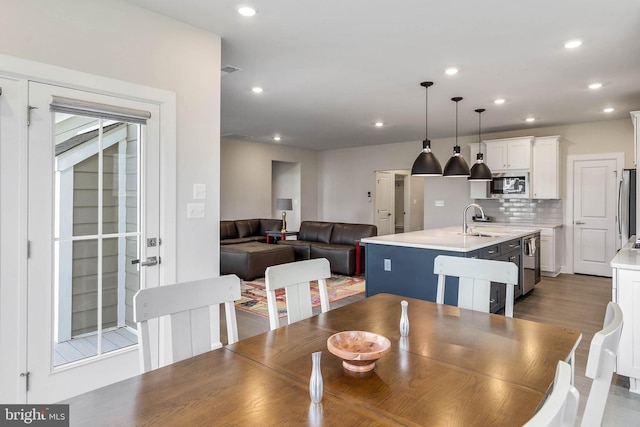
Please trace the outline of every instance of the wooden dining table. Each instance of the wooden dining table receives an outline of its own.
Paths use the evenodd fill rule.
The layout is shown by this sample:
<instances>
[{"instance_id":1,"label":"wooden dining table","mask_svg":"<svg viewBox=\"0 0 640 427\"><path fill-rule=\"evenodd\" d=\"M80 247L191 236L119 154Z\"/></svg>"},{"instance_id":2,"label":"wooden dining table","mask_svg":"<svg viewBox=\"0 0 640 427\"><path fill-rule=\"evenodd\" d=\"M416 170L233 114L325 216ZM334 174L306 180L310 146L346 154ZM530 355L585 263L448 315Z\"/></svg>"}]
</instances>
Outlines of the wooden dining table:
<instances>
[{"instance_id":1,"label":"wooden dining table","mask_svg":"<svg viewBox=\"0 0 640 427\"><path fill-rule=\"evenodd\" d=\"M557 360L570 360L582 336L578 331L542 323L461 309L451 306L387 294L379 294L348 305L140 375L68 400L71 425L133 426L138 425L240 425L244 426L287 425L418 425L441 426L521 426L536 412L553 382ZM377 361L373 372L356 373L343 369L342 360L327 351L327 339L335 333L346 330L363 330L383 335L391 341L391 350ZM322 350L321 369L324 385L323 400L318 404L311 403L308 390L312 364L311 353ZM408 301L409 337L400 337L399 326L402 299Z\"/></svg>"}]
</instances>

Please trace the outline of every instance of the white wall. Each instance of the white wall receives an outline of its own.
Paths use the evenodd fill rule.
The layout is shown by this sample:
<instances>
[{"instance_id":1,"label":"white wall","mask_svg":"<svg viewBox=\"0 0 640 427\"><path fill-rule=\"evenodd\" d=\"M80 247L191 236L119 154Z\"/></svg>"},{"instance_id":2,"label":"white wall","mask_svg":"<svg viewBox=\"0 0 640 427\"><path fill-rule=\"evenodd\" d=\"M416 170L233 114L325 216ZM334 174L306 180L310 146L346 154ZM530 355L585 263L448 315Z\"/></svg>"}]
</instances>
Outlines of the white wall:
<instances>
[{"instance_id":1,"label":"white wall","mask_svg":"<svg viewBox=\"0 0 640 427\"><path fill-rule=\"evenodd\" d=\"M633 141L633 124L630 118L584 123L571 125L519 130L517 131L493 133L483 135L483 139L506 138L532 135L538 137L546 136L561 135L567 150L567 155L619 152L625 153L625 168L634 168L633 158L634 154Z\"/></svg>"},{"instance_id":2,"label":"white wall","mask_svg":"<svg viewBox=\"0 0 640 427\"><path fill-rule=\"evenodd\" d=\"M0 54L117 80L165 90L176 94L177 114L176 121L177 153L176 158L177 180L175 187L177 206L168 206L175 213L176 232L169 236L161 236L164 244L176 253L176 265L166 267L177 280L189 280L219 274L219 202L220 67L221 41L219 37L119 0L99 1L73 0L0 0L0 29ZM16 160L11 167L12 179L7 181L4 168L0 182L2 190L1 231L3 248L12 248L11 252L3 251L3 264L9 262L7 254L16 259L14 270L0 270L0 293L4 298L0 305L13 304L15 315L9 319L2 313L3 325L11 324L18 329L26 317L22 310L26 289L15 290L26 283L25 265L26 243L24 216L26 167ZM0 335L1 385L7 402L22 398L11 393L24 383L17 375L24 366L25 360L19 353L24 336ZM186 203L192 200L192 183L207 184L206 219L186 220ZM1 150L17 160L26 158L26 147L14 145L11 150ZM24 124L26 105L18 105L15 113ZM25 88L16 88L21 95L14 98L24 99ZM18 142L26 128L16 130ZM0 61L0 72L5 72L7 64Z\"/></svg>"},{"instance_id":3,"label":"white wall","mask_svg":"<svg viewBox=\"0 0 640 427\"><path fill-rule=\"evenodd\" d=\"M373 208L366 198L367 191L374 191L374 170L410 169L422 146L421 141L321 151L318 155L319 215L321 219L373 223ZM630 118L572 125L541 128L528 128L516 131L483 134L484 139L504 138L529 135L540 136L561 135L565 142L568 154L589 154L601 152L625 152L625 167L633 168L633 126ZM461 224L464 206L470 202L467 179L436 177L426 177L424 181L424 229ZM453 138L432 140L431 146L443 167L450 156L455 142ZM477 142L477 135L459 137L458 142L465 158L470 165L474 159L469 159L469 143ZM435 200L444 200L444 207L435 207Z\"/></svg>"},{"instance_id":4,"label":"white wall","mask_svg":"<svg viewBox=\"0 0 640 427\"><path fill-rule=\"evenodd\" d=\"M175 92L177 105L177 238L175 242L166 237L162 240L167 244L174 244L177 252L177 280L190 280L218 274L219 199L220 69L221 42L220 37L154 13L120 0L100 1L72 0L58 0L51 2L36 0L0 0L0 26L2 33L0 40L0 53L89 73ZM192 200L192 186L195 182L207 185L206 219L186 220L186 204Z\"/></svg>"},{"instance_id":5,"label":"white wall","mask_svg":"<svg viewBox=\"0 0 640 427\"><path fill-rule=\"evenodd\" d=\"M222 176L221 210L223 219L258 217L270 214L271 174L271 160L300 161L302 172L302 220L309 219L366 223L374 223L373 204L367 200L367 192L374 192L375 186L374 171L379 170L393 170L410 169L422 146L421 141L388 144L320 151L303 150L277 145L231 140L222 142L221 155L223 161L221 170ZM489 133L482 135L484 139L504 138L529 135L538 136L562 135L567 154L589 154L601 152L625 152L625 168L633 167L633 126L630 118L572 125L541 128L527 128L517 131ZM448 178L415 178L424 182L424 229L461 224L463 207L470 202L468 182L464 179ZM432 149L441 162L443 167L450 156L455 142L453 138L432 140ZM477 135L458 137L462 152L470 166L475 159L469 159L469 144L477 141ZM444 207L435 207L435 200L444 200ZM317 205L310 200L317 192ZM313 169L317 158L317 173Z\"/></svg>"},{"instance_id":6,"label":"white wall","mask_svg":"<svg viewBox=\"0 0 640 427\"><path fill-rule=\"evenodd\" d=\"M261 218L272 218L272 161L300 163L300 220L318 220L317 205L317 152L310 150L294 148L273 144L259 143L224 138L221 142L221 167L220 171L221 181L220 207L222 219Z\"/></svg>"},{"instance_id":7,"label":"white wall","mask_svg":"<svg viewBox=\"0 0 640 427\"><path fill-rule=\"evenodd\" d=\"M295 231L299 230L300 224L300 170L301 168L299 163L272 161L272 213L270 218L281 218L283 211L276 208L278 198L292 199L292 210L286 212L286 229Z\"/></svg>"},{"instance_id":8,"label":"white wall","mask_svg":"<svg viewBox=\"0 0 640 427\"><path fill-rule=\"evenodd\" d=\"M410 170L415 159L422 149L422 141L416 141L323 151L318 153L319 183L319 217L325 220L366 223L374 223L373 204L367 201L367 191L375 191L375 170ZM433 200L446 198L446 208L462 206L470 200L466 180L435 178L424 178L424 228L430 228L451 225L451 216L442 209L436 211L430 208L433 204ZM443 164L452 152L453 140L449 139L432 141L432 149Z\"/></svg>"},{"instance_id":9,"label":"white wall","mask_svg":"<svg viewBox=\"0 0 640 427\"><path fill-rule=\"evenodd\" d=\"M406 202L409 206L408 212L410 213L409 218L409 226L408 231L413 231L422 230L424 227L424 179L420 177L409 176L410 188L409 198Z\"/></svg>"}]
</instances>

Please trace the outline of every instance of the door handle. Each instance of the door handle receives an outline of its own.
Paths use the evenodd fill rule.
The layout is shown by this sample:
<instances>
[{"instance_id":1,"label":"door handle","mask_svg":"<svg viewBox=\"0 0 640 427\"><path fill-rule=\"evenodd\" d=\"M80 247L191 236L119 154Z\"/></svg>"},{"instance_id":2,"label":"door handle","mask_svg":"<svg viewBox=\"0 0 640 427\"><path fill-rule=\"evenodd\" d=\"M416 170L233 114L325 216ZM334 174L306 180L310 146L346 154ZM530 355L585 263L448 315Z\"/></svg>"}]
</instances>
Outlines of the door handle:
<instances>
[{"instance_id":1,"label":"door handle","mask_svg":"<svg viewBox=\"0 0 640 427\"><path fill-rule=\"evenodd\" d=\"M574 224L577 225L581 225L585 224L585 222L579 221L574 221Z\"/></svg>"},{"instance_id":2,"label":"door handle","mask_svg":"<svg viewBox=\"0 0 640 427\"><path fill-rule=\"evenodd\" d=\"M621 220L622 208L621 204L622 200L621 198L622 196L622 192L623 180L619 180L618 201L618 215L617 219L618 227L618 231L619 235L622 235L622 227Z\"/></svg>"},{"instance_id":3,"label":"door handle","mask_svg":"<svg viewBox=\"0 0 640 427\"><path fill-rule=\"evenodd\" d=\"M133 264L140 264L140 266L154 266L160 263L160 259L155 256L151 256L153 257L147 257L146 261L141 262L140 259L136 259L131 262Z\"/></svg>"}]
</instances>

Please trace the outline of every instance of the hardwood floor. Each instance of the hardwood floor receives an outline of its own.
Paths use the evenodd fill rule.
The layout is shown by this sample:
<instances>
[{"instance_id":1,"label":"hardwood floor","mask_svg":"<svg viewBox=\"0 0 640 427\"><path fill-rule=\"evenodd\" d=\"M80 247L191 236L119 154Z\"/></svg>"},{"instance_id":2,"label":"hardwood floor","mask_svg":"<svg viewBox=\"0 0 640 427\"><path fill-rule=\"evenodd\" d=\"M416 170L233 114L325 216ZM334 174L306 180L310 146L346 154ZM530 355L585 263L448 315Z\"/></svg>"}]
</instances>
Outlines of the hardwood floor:
<instances>
[{"instance_id":1,"label":"hardwood floor","mask_svg":"<svg viewBox=\"0 0 640 427\"><path fill-rule=\"evenodd\" d=\"M532 292L516 301L514 308L514 317L566 327L581 331L583 335L576 352L576 386L580 393L581 404L578 413L579 421L583 412L592 381L584 376L590 343L594 333L601 329L607 303L611 300L611 278L581 275L561 275L555 278L544 277ZM640 396L628 392L628 378L615 375L610 391L604 418L603 426L640 426ZM270 328L268 318L242 311L236 310L240 340L266 331ZM331 303L333 309L364 298L362 294Z\"/></svg>"}]
</instances>

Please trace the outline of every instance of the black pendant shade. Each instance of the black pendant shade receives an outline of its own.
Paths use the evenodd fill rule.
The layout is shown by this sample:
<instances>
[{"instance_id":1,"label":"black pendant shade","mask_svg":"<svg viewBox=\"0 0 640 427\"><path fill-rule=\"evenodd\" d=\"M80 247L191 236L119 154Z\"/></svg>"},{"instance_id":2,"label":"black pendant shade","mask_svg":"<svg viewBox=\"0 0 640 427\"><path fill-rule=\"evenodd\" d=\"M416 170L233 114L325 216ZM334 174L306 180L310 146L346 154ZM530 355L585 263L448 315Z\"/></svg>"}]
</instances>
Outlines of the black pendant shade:
<instances>
[{"instance_id":1,"label":"black pendant shade","mask_svg":"<svg viewBox=\"0 0 640 427\"><path fill-rule=\"evenodd\" d=\"M445 166L443 175L447 177L470 177L470 172L469 168L464 158L460 153L460 147L455 145L454 149L454 153Z\"/></svg>"},{"instance_id":2,"label":"black pendant shade","mask_svg":"<svg viewBox=\"0 0 640 427\"><path fill-rule=\"evenodd\" d=\"M430 141L428 137L428 88L433 85L433 82L422 82L421 86L425 87L427 96L426 97L425 122L425 138L423 141L423 149L414 162L411 171L411 175L416 176L442 176L442 168L438 160L431 150L430 145Z\"/></svg>"},{"instance_id":3,"label":"black pendant shade","mask_svg":"<svg viewBox=\"0 0 640 427\"><path fill-rule=\"evenodd\" d=\"M479 121L479 125L478 140L479 150L477 155L477 159L470 171L470 176L467 180L478 181L492 181L492 174L489 168L486 164L483 159L483 154L481 151L481 113L485 111L485 109L477 109L474 111L478 113Z\"/></svg>"},{"instance_id":4,"label":"black pendant shade","mask_svg":"<svg viewBox=\"0 0 640 427\"><path fill-rule=\"evenodd\" d=\"M416 176L442 176L442 168L438 160L431 150L430 147L430 141L424 139L423 144L423 149L414 162L411 171L411 175Z\"/></svg>"},{"instance_id":5,"label":"black pendant shade","mask_svg":"<svg viewBox=\"0 0 640 427\"><path fill-rule=\"evenodd\" d=\"M472 167L470 171L470 176L467 180L478 181L492 181L492 173L488 166L484 162L482 158L483 157L482 153L478 153L478 159Z\"/></svg>"},{"instance_id":6,"label":"black pendant shade","mask_svg":"<svg viewBox=\"0 0 640 427\"><path fill-rule=\"evenodd\" d=\"M470 177L470 171L467 163L464 158L460 153L460 148L458 144L458 102L462 100L462 97L455 97L450 99L456 103L456 115L455 138L456 145L454 147L452 156L445 166L443 175L446 177Z\"/></svg>"}]
</instances>

